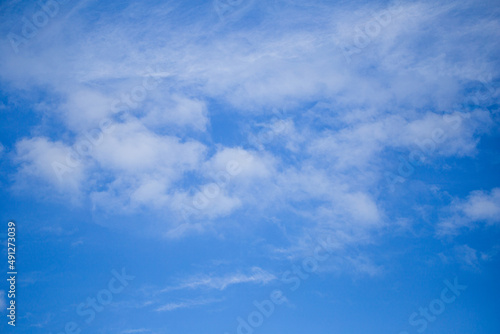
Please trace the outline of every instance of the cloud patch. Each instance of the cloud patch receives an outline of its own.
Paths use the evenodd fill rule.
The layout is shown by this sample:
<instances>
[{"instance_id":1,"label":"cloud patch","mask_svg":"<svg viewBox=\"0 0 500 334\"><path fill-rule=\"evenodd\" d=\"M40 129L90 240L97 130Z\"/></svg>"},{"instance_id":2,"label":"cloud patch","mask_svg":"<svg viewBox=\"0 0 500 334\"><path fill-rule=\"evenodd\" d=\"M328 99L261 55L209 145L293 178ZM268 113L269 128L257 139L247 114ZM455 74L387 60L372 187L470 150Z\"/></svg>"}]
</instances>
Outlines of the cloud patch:
<instances>
[{"instance_id":1,"label":"cloud patch","mask_svg":"<svg viewBox=\"0 0 500 334\"><path fill-rule=\"evenodd\" d=\"M500 224L500 188L494 188L490 191L479 190L471 192L465 200L457 199L446 209L453 213L449 217L442 220L438 226L438 233L443 235L458 234L463 228L472 229L480 225L484 224L488 226Z\"/></svg>"}]
</instances>

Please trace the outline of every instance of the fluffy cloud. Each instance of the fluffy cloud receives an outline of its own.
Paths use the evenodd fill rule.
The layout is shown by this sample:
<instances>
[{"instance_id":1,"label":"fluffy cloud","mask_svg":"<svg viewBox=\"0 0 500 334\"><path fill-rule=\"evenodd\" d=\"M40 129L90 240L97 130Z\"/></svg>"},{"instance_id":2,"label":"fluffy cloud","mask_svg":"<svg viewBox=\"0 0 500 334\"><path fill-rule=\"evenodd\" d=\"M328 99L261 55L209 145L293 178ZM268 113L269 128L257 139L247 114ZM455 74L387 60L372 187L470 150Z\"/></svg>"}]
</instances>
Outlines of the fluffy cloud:
<instances>
[{"instance_id":1,"label":"fluffy cloud","mask_svg":"<svg viewBox=\"0 0 500 334\"><path fill-rule=\"evenodd\" d=\"M459 209L464 213L466 217L472 221L484 221L489 224L500 223L500 188L494 188L489 192L479 191L475 191L471 193L466 201L459 206Z\"/></svg>"},{"instance_id":2,"label":"fluffy cloud","mask_svg":"<svg viewBox=\"0 0 500 334\"><path fill-rule=\"evenodd\" d=\"M52 97L43 113L63 125L55 138L48 135L56 126L49 122L32 138L17 141L18 183L37 179L65 191L80 192L91 201L94 209L117 212L151 211L153 215L172 214L171 224L160 235L176 236L203 231L217 218L228 216L242 209L257 219L287 209L308 217L304 224L316 231L336 228L352 238L384 225L386 214L382 197L378 195L389 163L384 159L395 152L415 153L414 158L429 165L437 158L474 156L480 136L491 129L495 122L486 107L498 92L490 90L478 107L470 108L471 87L492 82L498 75L494 44L483 42L499 39L497 20L453 15L479 5L469 1L458 3L435 2L376 4L286 4L279 2L247 7L258 20L250 24L244 19L235 27L230 20L215 24L219 19L212 9L178 20L183 9L162 3L153 11L139 3L98 18L98 24L86 25L85 14L94 10L92 2L80 7L79 19L55 21L16 56L4 41L0 53L1 78L17 89L39 90ZM220 118L234 119L234 142L217 142L210 126ZM67 166L68 152L76 152L80 160L69 170L63 169L61 182L51 164L55 161ZM459 209L463 217L472 220L474 209ZM288 110L278 120L272 109ZM107 120L111 128L101 132L102 121ZM147 24L131 18L148 16ZM84 147L89 135L97 142ZM272 6L278 6L281 14L275 17ZM28 102L35 106L40 102L34 97ZM346 57L346 48L357 48ZM184 220L186 209L193 220ZM68 36L85 36L78 40Z\"/></svg>"},{"instance_id":3,"label":"fluffy cloud","mask_svg":"<svg viewBox=\"0 0 500 334\"><path fill-rule=\"evenodd\" d=\"M451 213L450 217L443 219L438 227L438 232L443 235L452 234L458 234L460 229L464 227L473 228L481 223L485 223L488 225L492 225L500 223L500 188L493 188L490 192L477 190L470 193L465 200L455 200L448 209Z\"/></svg>"},{"instance_id":4,"label":"fluffy cloud","mask_svg":"<svg viewBox=\"0 0 500 334\"><path fill-rule=\"evenodd\" d=\"M323 156L328 159L340 169L357 168L371 166L380 153L388 149L404 149L419 152L415 157L419 164L437 155L446 156L462 156L473 155L478 141L475 136L486 132L491 128L492 122L490 114L482 109L469 113L452 112L443 114L427 112L422 115L416 115L408 114L408 119L393 115L377 115L366 113L348 114L348 119L339 120L345 122L345 126L337 131L326 131L317 138L311 138L311 143L308 149L310 154Z\"/></svg>"},{"instance_id":5,"label":"fluffy cloud","mask_svg":"<svg viewBox=\"0 0 500 334\"><path fill-rule=\"evenodd\" d=\"M70 129L78 131L84 131L90 128L97 127L101 121L107 118L112 112L113 99L103 92L87 89L79 89L68 93L67 101L60 106L60 113Z\"/></svg>"},{"instance_id":6,"label":"fluffy cloud","mask_svg":"<svg viewBox=\"0 0 500 334\"><path fill-rule=\"evenodd\" d=\"M22 185L31 180L42 180L51 184L57 189L71 191L75 192L79 190L84 179L84 168L82 163L75 155L71 148L59 141L54 142L47 138L43 137L37 137L30 139L23 139L16 144L16 159L20 164L18 175L19 184Z\"/></svg>"},{"instance_id":7,"label":"fluffy cloud","mask_svg":"<svg viewBox=\"0 0 500 334\"><path fill-rule=\"evenodd\" d=\"M207 163L206 167L209 174L214 175L221 171L225 171L235 178L242 180L246 180L258 178L265 178L271 176L274 170L274 163L272 156L260 154L239 148L224 148L217 152Z\"/></svg>"},{"instance_id":8,"label":"fluffy cloud","mask_svg":"<svg viewBox=\"0 0 500 334\"><path fill-rule=\"evenodd\" d=\"M130 121L114 125L112 132L103 139L101 144L97 146L95 150L92 154L95 159L103 168L134 174L159 170L165 176L174 176L180 173L194 169L201 162L205 149L204 145L198 142L192 141L181 142L178 137L168 136L161 136L149 130L141 123L136 120L132 119Z\"/></svg>"},{"instance_id":9,"label":"fluffy cloud","mask_svg":"<svg viewBox=\"0 0 500 334\"><path fill-rule=\"evenodd\" d=\"M206 103L197 99L192 99L175 94L171 96L163 96L163 99L155 99L152 101L156 104L161 104L161 108L157 105L153 106L141 120L145 124L153 128L165 127L165 126L190 127L200 131L205 131L209 123L207 106Z\"/></svg>"}]
</instances>

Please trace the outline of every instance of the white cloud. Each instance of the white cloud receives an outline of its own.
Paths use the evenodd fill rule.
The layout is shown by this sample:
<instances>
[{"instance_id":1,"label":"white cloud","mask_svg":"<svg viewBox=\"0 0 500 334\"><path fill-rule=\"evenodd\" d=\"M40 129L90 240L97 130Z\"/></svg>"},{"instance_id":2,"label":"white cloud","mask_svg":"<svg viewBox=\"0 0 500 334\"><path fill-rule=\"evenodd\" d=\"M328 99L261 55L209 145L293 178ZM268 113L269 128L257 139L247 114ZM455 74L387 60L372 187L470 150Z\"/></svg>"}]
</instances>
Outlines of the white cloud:
<instances>
[{"instance_id":1,"label":"white cloud","mask_svg":"<svg viewBox=\"0 0 500 334\"><path fill-rule=\"evenodd\" d=\"M186 289L210 289L223 290L232 285L245 283L262 284L266 284L276 279L274 275L258 267L254 267L247 273L241 273L241 272L230 274L224 276L204 275L191 278L184 281L178 285L168 287L160 291L162 292L167 292Z\"/></svg>"},{"instance_id":2,"label":"white cloud","mask_svg":"<svg viewBox=\"0 0 500 334\"><path fill-rule=\"evenodd\" d=\"M382 156L389 150L412 150L430 141L426 162L438 156L474 156L480 135L490 129L493 121L488 111L479 108L472 112L452 109L463 104L468 85L487 73L498 76L498 65L487 56L495 53L497 47L483 41L499 39L498 23L495 19L467 20L452 13L478 7L474 2L453 3L399 3L400 9L360 53L347 63L340 45L353 43L358 30L374 19L371 14L386 10L381 4L370 3L363 6L289 3L274 19L230 29L214 24L216 17L210 2L206 6L211 10L179 23L171 4L158 5L153 12L140 3L121 9L119 21L113 16L102 16L90 28L83 20L60 20L45 34L38 36L22 53L0 52L1 79L16 88L48 87L55 108L43 110L48 115L63 119L63 136L76 135L76 143L86 139L85 133L113 111L113 104L143 82L148 67L158 68L153 77L163 81L114 125L114 131L105 134L102 143L94 146L78 168L65 175L65 188L74 190L84 188L94 207L121 213L146 208L157 214L177 213L183 205L190 205L229 168L234 174L202 210L197 211L197 222L185 222L174 214L165 231L157 234L173 237L206 231L212 220L246 209L253 214L266 215L285 208L310 211L308 225L315 225L320 230L332 220L344 234L352 226L369 230L383 225L384 211L377 193L387 165ZM19 183L25 175L54 184L58 182L46 162L56 159L64 161L71 144L68 140L37 137L18 141ZM258 134L250 133L248 142L222 145L210 137L211 116L216 115L246 121L253 115L265 118L274 107L291 110L282 121L270 122L263 127L275 135L272 143L260 143ZM268 15L271 4L261 3L255 15ZM443 114L464 117L461 123L447 122ZM147 14L148 21L139 23L131 18ZM90 2L79 9L84 14L96 4ZM444 132L439 144L435 139L440 130ZM0 47L5 51L10 47L3 42ZM48 133L53 129L42 127L41 132ZM308 110L304 105L316 104ZM450 30L450 25L462 28Z\"/></svg>"},{"instance_id":3,"label":"white cloud","mask_svg":"<svg viewBox=\"0 0 500 334\"><path fill-rule=\"evenodd\" d=\"M454 246L449 252L441 253L439 255L441 259L444 263L448 263L453 262L458 263L463 269L476 271L481 270L482 265L492 260L498 253L498 245L491 248L488 252L484 252L477 249L473 248L466 244Z\"/></svg>"},{"instance_id":4,"label":"white cloud","mask_svg":"<svg viewBox=\"0 0 500 334\"><path fill-rule=\"evenodd\" d=\"M193 99L175 94L167 97L165 95L162 100L155 100L154 104L161 104L161 107L156 106L143 117L140 119L143 123L151 127L156 128L168 125L174 125L180 127L188 126L201 131L205 131L209 122L206 103L197 99Z\"/></svg>"},{"instance_id":5,"label":"white cloud","mask_svg":"<svg viewBox=\"0 0 500 334\"><path fill-rule=\"evenodd\" d=\"M299 170L291 168L279 174L277 183L280 190L280 195L285 197L294 202L320 201L319 209L316 213L314 220L320 219L326 221L330 221L345 225L350 227L355 226L375 226L382 220L382 213L375 200L368 192L369 185L362 182L362 186L357 185L355 181L351 182L350 178L357 178L356 172L354 175L339 173L334 167L330 171L322 169L315 169L311 165ZM310 213L315 211L308 209Z\"/></svg>"},{"instance_id":6,"label":"white cloud","mask_svg":"<svg viewBox=\"0 0 500 334\"><path fill-rule=\"evenodd\" d=\"M344 198L345 198L345 207L347 211L350 215L356 221L360 221L369 223L378 222L380 219L380 214L376 204L367 194L358 192L359 193L346 194Z\"/></svg>"},{"instance_id":7,"label":"white cloud","mask_svg":"<svg viewBox=\"0 0 500 334\"><path fill-rule=\"evenodd\" d=\"M191 308L199 306L206 305L222 301L221 299L198 299L194 300L191 300L173 303L169 303L161 306L155 309L155 311L160 312L169 311L173 311L179 309Z\"/></svg>"},{"instance_id":8,"label":"white cloud","mask_svg":"<svg viewBox=\"0 0 500 334\"><path fill-rule=\"evenodd\" d=\"M226 172L234 179L247 181L271 176L273 172L275 162L273 160L272 156L260 154L257 152L248 151L241 148L222 148L207 162L206 167L209 174L216 175L220 172Z\"/></svg>"},{"instance_id":9,"label":"white cloud","mask_svg":"<svg viewBox=\"0 0 500 334\"><path fill-rule=\"evenodd\" d=\"M20 166L18 174L18 179L19 185L34 179L46 181L52 185L57 189L73 191L78 191L85 176L84 164L80 161L76 159L70 147L58 141L54 142L44 137L37 137L30 139L23 139L16 144L16 159Z\"/></svg>"},{"instance_id":10,"label":"white cloud","mask_svg":"<svg viewBox=\"0 0 500 334\"><path fill-rule=\"evenodd\" d=\"M67 101L61 105L60 110L69 128L78 131L83 131L92 128L98 127L100 122L108 117L112 112L112 108L113 100L110 96L98 91L84 88L69 92L68 95Z\"/></svg>"},{"instance_id":11,"label":"white cloud","mask_svg":"<svg viewBox=\"0 0 500 334\"><path fill-rule=\"evenodd\" d=\"M161 169L166 176L177 175L182 171L193 169L200 163L204 153L205 147L198 142L193 141L181 142L178 138L171 136L164 136L158 135L148 129L138 121L132 119L128 122L124 123L116 124L111 134L107 134L101 144L97 146L93 155L97 162L104 168L129 173L137 173Z\"/></svg>"},{"instance_id":12,"label":"white cloud","mask_svg":"<svg viewBox=\"0 0 500 334\"><path fill-rule=\"evenodd\" d=\"M199 223L189 223L186 222L179 224L176 226L167 231L164 235L167 238L171 239L175 239L183 237L191 233L201 233L205 231L205 227L203 224Z\"/></svg>"},{"instance_id":13,"label":"white cloud","mask_svg":"<svg viewBox=\"0 0 500 334\"><path fill-rule=\"evenodd\" d=\"M243 110L272 105L280 107L289 102L302 101L324 95L337 95L341 105L370 105L381 109L395 99L421 108L436 100L446 106L460 95L457 79L478 77L478 73L498 71L487 60L488 51L478 55L473 48L465 48L463 43L472 44L473 39L464 40L464 35L485 38L485 25L492 41L498 37L497 21L463 22L448 15L451 11L476 5L468 2L453 5L429 3L403 3L401 12L356 58L354 64L347 64L338 43L342 41L352 43L357 27L373 19L371 13L379 11L378 5L370 4L361 7L309 5L306 12L297 4L282 9L282 15L274 18L272 25L256 25L228 33L217 31L210 35L210 43L191 43L213 30L213 17L197 17L196 21L186 22L189 27L175 25L175 13L166 9L169 5L158 6L156 12L161 13L171 20L152 15L148 24L137 26L135 22L125 21L120 24L104 19L90 30L79 21L59 22L76 34L86 28L86 40L72 40L64 44L60 43L66 31L62 28L51 40L38 39L32 48L40 52L13 57L12 52L3 52L4 77L11 79L16 77L24 83L34 77L39 81L48 83L60 90L75 89L74 84L68 85L69 77L73 83L77 80L83 84L99 82L109 91L111 81L121 89L124 82L132 83L150 63L169 65L168 72L182 85L198 85L199 91L208 96L223 99ZM189 112L173 116L159 114L158 118L181 122L190 121L200 112L199 107L181 102L181 109ZM432 48L427 55L415 51L418 42L432 32L424 28L430 26L441 32L428 39ZM372 73L364 70L375 62L381 65ZM124 10L139 12L148 10L138 5ZM148 48L148 53L132 52L140 45ZM452 23L463 26L463 30L448 30ZM75 57L63 57L62 48ZM482 69L475 66L474 62L485 64ZM453 62L446 55L454 55L457 59ZM159 35L165 43L155 43ZM485 45L490 51L495 46Z\"/></svg>"},{"instance_id":14,"label":"white cloud","mask_svg":"<svg viewBox=\"0 0 500 334\"><path fill-rule=\"evenodd\" d=\"M182 141L177 137L159 135L151 131L134 118L125 123L115 124L112 133L106 134L101 144L94 148L92 156L100 168L113 174L115 179L107 184L107 189L93 191L90 195L95 205L104 208L109 207L119 211L123 209L132 209L144 206L154 208L169 207L168 203L175 191L171 186L183 177L184 173L199 170L205 155L206 146L196 141Z\"/></svg>"},{"instance_id":15,"label":"white cloud","mask_svg":"<svg viewBox=\"0 0 500 334\"><path fill-rule=\"evenodd\" d=\"M466 217L472 221L484 221L490 224L499 223L500 221L500 188L495 188L490 191L490 193L482 191L475 191L470 194L466 202L459 206L460 208L466 216Z\"/></svg>"},{"instance_id":16,"label":"white cloud","mask_svg":"<svg viewBox=\"0 0 500 334\"><path fill-rule=\"evenodd\" d=\"M228 215L241 206L243 202L237 197L228 196L224 187L212 182L212 183L201 186L199 191L195 192L192 196L185 194L178 195L177 200L181 200L184 205L190 208L190 214L201 219L210 218L214 218ZM180 207L181 211L184 208Z\"/></svg>"},{"instance_id":17,"label":"white cloud","mask_svg":"<svg viewBox=\"0 0 500 334\"><path fill-rule=\"evenodd\" d=\"M459 245L461 246L457 246L454 248L456 255L457 259L464 265L471 268L476 269L478 268L480 259L478 256L479 252L475 249L474 249L467 245Z\"/></svg>"},{"instance_id":18,"label":"white cloud","mask_svg":"<svg viewBox=\"0 0 500 334\"><path fill-rule=\"evenodd\" d=\"M474 155L478 141L476 135L487 132L491 128L492 122L490 114L482 109L469 113L463 113L453 112L445 114L430 112L415 115L408 113L408 120L401 116L374 113L369 111L363 112L348 113L338 121L346 123L344 127L337 131L327 131L316 138L311 138L308 152L315 156L322 156L340 169L363 168L372 166L377 160L379 155L386 149L403 148L412 151L418 151L417 159L421 162L429 162L435 155L448 156L465 156Z\"/></svg>"},{"instance_id":19,"label":"white cloud","mask_svg":"<svg viewBox=\"0 0 500 334\"><path fill-rule=\"evenodd\" d=\"M463 156L474 155L478 141L476 134L480 134L486 132L492 124L492 120L489 112L482 110L476 110L469 113L450 112L452 113L442 115L434 113L427 113L421 118L408 123L402 130L400 135L394 140L401 143L417 147L428 157L437 154L445 156Z\"/></svg>"},{"instance_id":20,"label":"white cloud","mask_svg":"<svg viewBox=\"0 0 500 334\"><path fill-rule=\"evenodd\" d=\"M493 188L490 192L478 190L470 193L465 200L455 200L448 208L450 215L442 220L438 226L438 233L442 235L453 234L458 234L463 227L472 228L476 227L479 223L485 223L488 225L500 224L500 188Z\"/></svg>"}]
</instances>

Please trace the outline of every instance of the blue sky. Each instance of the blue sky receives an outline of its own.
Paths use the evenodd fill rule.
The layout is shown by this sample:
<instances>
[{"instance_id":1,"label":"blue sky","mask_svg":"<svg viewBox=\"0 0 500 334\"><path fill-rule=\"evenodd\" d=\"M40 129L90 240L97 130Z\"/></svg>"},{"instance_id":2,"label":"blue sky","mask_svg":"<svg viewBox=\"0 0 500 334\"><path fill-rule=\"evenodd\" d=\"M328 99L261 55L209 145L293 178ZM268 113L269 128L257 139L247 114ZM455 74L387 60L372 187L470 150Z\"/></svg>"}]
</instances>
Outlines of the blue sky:
<instances>
[{"instance_id":1,"label":"blue sky","mask_svg":"<svg viewBox=\"0 0 500 334\"><path fill-rule=\"evenodd\" d=\"M500 8L497 1L291 1L287 0L145 1L1 1L0 5L0 187L1 247L7 273L7 221L17 223L17 328L7 325L8 285L0 284L1 333L118 333L122 334L207 333L211 334L322 333L328 334L499 333L500 172L499 91L500 69Z\"/></svg>"}]
</instances>

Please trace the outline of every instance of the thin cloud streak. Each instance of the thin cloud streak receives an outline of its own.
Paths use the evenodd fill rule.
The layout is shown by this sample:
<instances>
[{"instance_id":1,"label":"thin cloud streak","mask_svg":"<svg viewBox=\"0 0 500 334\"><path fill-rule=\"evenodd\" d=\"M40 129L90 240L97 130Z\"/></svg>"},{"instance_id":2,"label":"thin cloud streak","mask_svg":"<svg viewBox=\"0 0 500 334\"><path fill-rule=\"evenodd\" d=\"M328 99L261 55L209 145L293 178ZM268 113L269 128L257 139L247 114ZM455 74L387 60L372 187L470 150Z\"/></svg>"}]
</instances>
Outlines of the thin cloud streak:
<instances>
[{"instance_id":1,"label":"thin cloud streak","mask_svg":"<svg viewBox=\"0 0 500 334\"><path fill-rule=\"evenodd\" d=\"M250 274L238 273L230 274L223 276L209 276L209 275L192 278L176 286L171 286L161 290L160 293L164 293L172 291L187 289L210 289L223 290L232 285L247 283L258 284L264 285L276 279L276 276L258 267L252 267Z\"/></svg>"},{"instance_id":2,"label":"thin cloud streak","mask_svg":"<svg viewBox=\"0 0 500 334\"><path fill-rule=\"evenodd\" d=\"M174 303L169 303L162 306L156 309L154 310L158 312L172 311L180 309L191 308L206 305L215 303L223 301L225 299L203 299L199 300L192 300Z\"/></svg>"}]
</instances>

